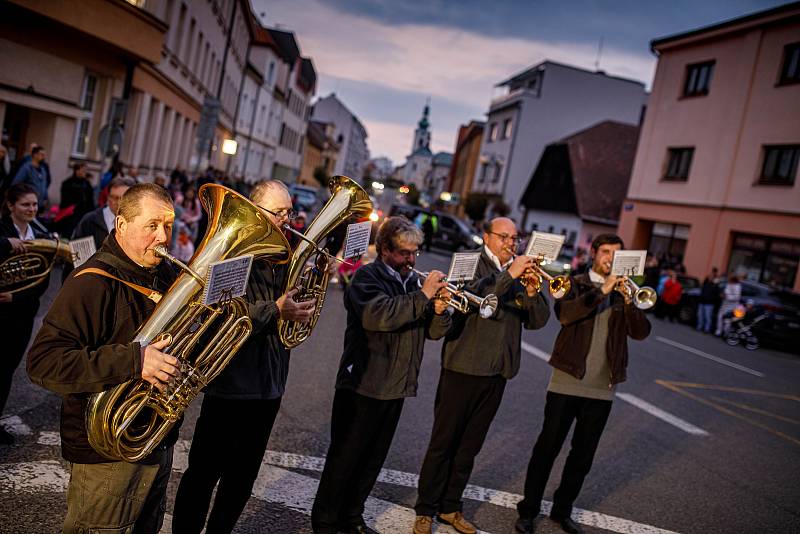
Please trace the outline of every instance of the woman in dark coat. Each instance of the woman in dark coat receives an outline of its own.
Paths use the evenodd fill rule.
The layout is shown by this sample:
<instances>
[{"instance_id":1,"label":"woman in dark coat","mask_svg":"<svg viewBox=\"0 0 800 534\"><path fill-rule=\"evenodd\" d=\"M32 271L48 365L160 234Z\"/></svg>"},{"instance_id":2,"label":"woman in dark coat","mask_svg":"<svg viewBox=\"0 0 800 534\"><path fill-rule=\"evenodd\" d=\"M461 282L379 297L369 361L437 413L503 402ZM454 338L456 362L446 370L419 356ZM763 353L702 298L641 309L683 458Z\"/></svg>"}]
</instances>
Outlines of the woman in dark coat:
<instances>
[{"instance_id":1,"label":"woman in dark coat","mask_svg":"<svg viewBox=\"0 0 800 534\"><path fill-rule=\"evenodd\" d=\"M4 344L3 356L0 360L0 416L2 414L10 392L13 375L23 356L29 342L41 295L46 291L50 278L33 287L14 293L0 293L0 337ZM0 258L1 263L20 249L20 243L31 239L47 237L47 232L35 219L38 208L37 194L34 188L26 184L16 184L9 188L2 206L2 217L0 221L0 238L3 254ZM0 425L0 445L9 445L14 443L14 437Z\"/></svg>"}]
</instances>

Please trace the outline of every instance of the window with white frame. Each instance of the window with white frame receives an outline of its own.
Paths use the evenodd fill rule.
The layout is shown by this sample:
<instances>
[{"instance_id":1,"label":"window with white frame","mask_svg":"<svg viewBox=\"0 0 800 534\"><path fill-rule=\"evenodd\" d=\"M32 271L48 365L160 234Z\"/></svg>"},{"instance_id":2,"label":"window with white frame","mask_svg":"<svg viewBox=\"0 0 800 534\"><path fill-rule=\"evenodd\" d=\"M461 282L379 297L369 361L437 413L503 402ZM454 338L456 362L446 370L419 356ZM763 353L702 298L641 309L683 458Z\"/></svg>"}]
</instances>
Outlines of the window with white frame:
<instances>
[{"instance_id":1,"label":"window with white frame","mask_svg":"<svg viewBox=\"0 0 800 534\"><path fill-rule=\"evenodd\" d=\"M80 101L81 115L77 120L72 155L86 157L89 145L89 138L98 80L96 76L90 73L86 73L83 84Z\"/></svg>"}]
</instances>

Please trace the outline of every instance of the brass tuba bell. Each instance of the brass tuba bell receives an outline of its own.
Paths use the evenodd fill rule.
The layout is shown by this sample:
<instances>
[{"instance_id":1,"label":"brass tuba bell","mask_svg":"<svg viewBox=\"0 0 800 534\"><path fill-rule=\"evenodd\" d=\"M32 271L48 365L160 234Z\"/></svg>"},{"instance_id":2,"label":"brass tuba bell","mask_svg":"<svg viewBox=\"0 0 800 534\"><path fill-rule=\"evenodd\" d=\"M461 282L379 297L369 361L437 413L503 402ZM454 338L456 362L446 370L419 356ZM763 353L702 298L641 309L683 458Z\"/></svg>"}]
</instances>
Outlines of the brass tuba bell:
<instances>
[{"instance_id":1,"label":"brass tuba bell","mask_svg":"<svg viewBox=\"0 0 800 534\"><path fill-rule=\"evenodd\" d=\"M331 178L329 188L332 195L310 224L304 234L300 234L301 240L292 255L288 270L284 292L296 287L299 291L293 300L299 301L316 299L315 309L308 323L279 319L278 329L281 342L288 348L296 347L307 339L316 324L321 312L329 279L329 261L327 253L320 248L320 242L341 223L352 217L366 217L372 212L372 204L368 194L354 181L348 177L339 175ZM310 265L306 264L313 254L315 258Z\"/></svg>"},{"instance_id":2,"label":"brass tuba bell","mask_svg":"<svg viewBox=\"0 0 800 534\"><path fill-rule=\"evenodd\" d=\"M163 392L141 378L131 380L91 396L85 418L89 443L100 454L109 459L136 462L150 454L166 435L200 391L223 370L250 334L252 327L245 302L240 298L228 299L218 304L207 306L203 304L204 277L211 263L248 254L279 264L289 261L289 245L282 233L255 205L234 191L219 185L207 184L200 188L198 195L208 215L208 229L188 267L176 262L186 271L180 275L160 301L150 318L140 327L134 341L145 345L164 338L171 339L169 347L164 350L179 360L180 373Z\"/></svg>"}]
</instances>

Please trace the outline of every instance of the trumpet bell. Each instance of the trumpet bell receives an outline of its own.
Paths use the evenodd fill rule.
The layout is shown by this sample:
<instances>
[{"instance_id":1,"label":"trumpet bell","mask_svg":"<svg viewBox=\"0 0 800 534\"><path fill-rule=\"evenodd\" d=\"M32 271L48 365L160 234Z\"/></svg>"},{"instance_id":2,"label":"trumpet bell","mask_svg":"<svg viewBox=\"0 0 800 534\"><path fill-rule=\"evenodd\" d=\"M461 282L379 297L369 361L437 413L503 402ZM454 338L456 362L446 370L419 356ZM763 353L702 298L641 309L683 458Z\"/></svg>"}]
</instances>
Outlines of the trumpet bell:
<instances>
[{"instance_id":1,"label":"trumpet bell","mask_svg":"<svg viewBox=\"0 0 800 534\"><path fill-rule=\"evenodd\" d=\"M549 282L549 290L553 299L561 299L569 293L571 289L571 282L567 276L562 275L558 275Z\"/></svg>"},{"instance_id":2,"label":"trumpet bell","mask_svg":"<svg viewBox=\"0 0 800 534\"><path fill-rule=\"evenodd\" d=\"M653 288L645 286L637 290L634 295L633 300L635 306L640 309L645 310L652 308L656 304L657 298L656 292Z\"/></svg>"},{"instance_id":3,"label":"trumpet bell","mask_svg":"<svg viewBox=\"0 0 800 534\"><path fill-rule=\"evenodd\" d=\"M480 317L485 319L493 316L498 306L498 298L494 294L490 294L483 298L479 306L479 313Z\"/></svg>"}]
</instances>

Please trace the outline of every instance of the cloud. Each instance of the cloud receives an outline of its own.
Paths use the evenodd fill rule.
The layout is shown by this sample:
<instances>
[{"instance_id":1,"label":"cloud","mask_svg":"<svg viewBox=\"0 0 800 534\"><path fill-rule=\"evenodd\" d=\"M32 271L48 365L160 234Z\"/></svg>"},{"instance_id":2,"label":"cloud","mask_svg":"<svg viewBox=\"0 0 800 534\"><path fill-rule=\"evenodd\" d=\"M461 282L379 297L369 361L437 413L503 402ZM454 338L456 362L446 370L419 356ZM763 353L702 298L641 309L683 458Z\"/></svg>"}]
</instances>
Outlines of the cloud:
<instances>
[{"instance_id":1,"label":"cloud","mask_svg":"<svg viewBox=\"0 0 800 534\"><path fill-rule=\"evenodd\" d=\"M433 134L451 151L459 124L483 116L492 97L494 85L528 67L547 59L593 70L597 53L596 46L575 42L547 42L515 37L493 37L457 28L420 24L393 25L367 17L339 11L316 0L273 1L255 0L255 12L266 11L266 25L280 25L296 33L303 54L312 57L320 75L320 89L333 86L333 78L373 86L373 99L380 98L382 92L397 99L403 92L418 99L421 93L470 111L458 120L437 124ZM402 132L402 139L392 139L383 136L401 135L396 118L388 119L388 109L395 104L387 99L383 112L373 106L368 115L360 115L358 102L345 102L366 125L374 124L378 131L368 129L370 150L376 155L386 154L398 161L406 155L408 148L398 151L402 142L410 145L418 114L412 115ZM600 67L608 73L638 80L650 85L656 61L647 49L638 54L609 47L604 50Z\"/></svg>"}]
</instances>

